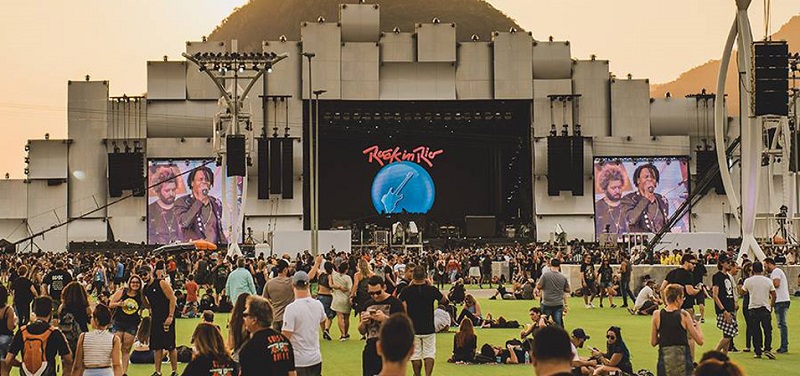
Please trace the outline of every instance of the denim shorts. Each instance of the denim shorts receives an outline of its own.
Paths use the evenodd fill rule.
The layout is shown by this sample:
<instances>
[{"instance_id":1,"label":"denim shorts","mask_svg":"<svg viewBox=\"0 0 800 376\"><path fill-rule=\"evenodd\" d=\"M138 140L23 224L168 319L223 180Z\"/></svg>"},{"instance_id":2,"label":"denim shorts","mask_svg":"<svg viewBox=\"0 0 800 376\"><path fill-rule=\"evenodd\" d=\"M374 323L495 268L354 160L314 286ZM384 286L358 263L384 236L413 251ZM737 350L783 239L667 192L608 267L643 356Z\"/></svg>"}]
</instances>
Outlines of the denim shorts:
<instances>
[{"instance_id":1,"label":"denim shorts","mask_svg":"<svg viewBox=\"0 0 800 376\"><path fill-rule=\"evenodd\" d=\"M3 360L4 359L8 352L13 337L9 335L0 335L0 356Z\"/></svg>"},{"instance_id":2,"label":"denim shorts","mask_svg":"<svg viewBox=\"0 0 800 376\"><path fill-rule=\"evenodd\" d=\"M115 321L112 325L111 332L114 333L121 332L130 334L134 336L137 334L138 328L138 324L132 324Z\"/></svg>"},{"instance_id":3,"label":"denim shorts","mask_svg":"<svg viewBox=\"0 0 800 376\"><path fill-rule=\"evenodd\" d=\"M331 309L331 305L333 300L333 297L329 295L318 295L317 298L323 305L325 313L327 318L331 319L336 317L336 312L335 312Z\"/></svg>"}]
</instances>

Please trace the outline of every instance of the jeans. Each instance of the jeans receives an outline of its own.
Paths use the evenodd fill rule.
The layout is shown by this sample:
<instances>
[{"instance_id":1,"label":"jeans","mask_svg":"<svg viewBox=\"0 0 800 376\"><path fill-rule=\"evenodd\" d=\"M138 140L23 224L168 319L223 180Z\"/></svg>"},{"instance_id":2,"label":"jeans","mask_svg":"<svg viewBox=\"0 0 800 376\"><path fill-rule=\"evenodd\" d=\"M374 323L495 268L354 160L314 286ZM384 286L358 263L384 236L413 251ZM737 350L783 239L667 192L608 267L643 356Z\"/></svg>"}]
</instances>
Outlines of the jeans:
<instances>
[{"instance_id":1,"label":"jeans","mask_svg":"<svg viewBox=\"0 0 800 376\"><path fill-rule=\"evenodd\" d=\"M750 311L751 317L751 323L750 325L754 335L754 351L756 355L761 355L762 351L767 352L771 351L772 335L771 312L765 307L761 307Z\"/></svg>"},{"instance_id":2,"label":"jeans","mask_svg":"<svg viewBox=\"0 0 800 376\"><path fill-rule=\"evenodd\" d=\"M318 364L306 367L296 367L296 372L297 376L322 376L322 363L318 363Z\"/></svg>"},{"instance_id":3,"label":"jeans","mask_svg":"<svg viewBox=\"0 0 800 376\"><path fill-rule=\"evenodd\" d=\"M482 323L482 319L476 316L470 311L466 309L462 309L462 310L457 319L456 322L459 326L465 316L466 317L470 319L470 320L473 324L473 326L480 326Z\"/></svg>"},{"instance_id":4,"label":"jeans","mask_svg":"<svg viewBox=\"0 0 800 376\"><path fill-rule=\"evenodd\" d=\"M628 280L623 279L621 282L620 291L621 289L620 294L622 295L623 301L623 305L626 306L628 305L628 297L630 296L631 300L635 302L636 299L632 292L630 288L630 282L629 278Z\"/></svg>"},{"instance_id":5,"label":"jeans","mask_svg":"<svg viewBox=\"0 0 800 376\"><path fill-rule=\"evenodd\" d=\"M790 305L790 301L786 301L784 302L776 302L774 308L777 324L780 331L780 343L779 350L788 350L788 327L786 318L788 310Z\"/></svg>"},{"instance_id":6,"label":"jeans","mask_svg":"<svg viewBox=\"0 0 800 376\"><path fill-rule=\"evenodd\" d=\"M541 309L543 314L551 316L555 324L563 328L564 327L563 320L563 311L564 305L553 306L549 306L542 304Z\"/></svg>"},{"instance_id":7,"label":"jeans","mask_svg":"<svg viewBox=\"0 0 800 376\"><path fill-rule=\"evenodd\" d=\"M747 307L746 303L744 303L743 311L743 315L745 319L746 328L745 335L746 339L746 343L745 348L751 348L752 343L754 335L753 333L751 317L752 313Z\"/></svg>"}]
</instances>

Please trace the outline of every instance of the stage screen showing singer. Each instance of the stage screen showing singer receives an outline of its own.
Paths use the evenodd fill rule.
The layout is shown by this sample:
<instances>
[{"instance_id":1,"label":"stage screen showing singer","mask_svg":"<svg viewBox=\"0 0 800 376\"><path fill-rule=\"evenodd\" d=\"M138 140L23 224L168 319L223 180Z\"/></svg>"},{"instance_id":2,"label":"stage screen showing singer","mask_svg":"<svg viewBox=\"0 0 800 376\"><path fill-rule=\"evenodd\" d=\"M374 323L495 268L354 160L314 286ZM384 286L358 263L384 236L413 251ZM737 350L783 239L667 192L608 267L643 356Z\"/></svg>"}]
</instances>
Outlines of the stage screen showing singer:
<instances>
[{"instance_id":1,"label":"stage screen showing singer","mask_svg":"<svg viewBox=\"0 0 800 376\"><path fill-rule=\"evenodd\" d=\"M179 161L161 160L149 160L148 179L150 188L148 192L148 244L167 244L197 240L204 240L217 244L229 244L227 220L223 215L222 185L224 180L224 173L222 167L204 160L183 160ZM237 186L239 197L241 192L241 178L238 178Z\"/></svg>"},{"instance_id":2,"label":"stage screen showing singer","mask_svg":"<svg viewBox=\"0 0 800 376\"><path fill-rule=\"evenodd\" d=\"M595 158L594 165L595 216L596 238L605 233L619 234L632 233L656 233L665 226L669 218L688 197L689 187L688 157L654 157L652 158ZM689 216L687 211L670 230L670 232L689 232Z\"/></svg>"}]
</instances>

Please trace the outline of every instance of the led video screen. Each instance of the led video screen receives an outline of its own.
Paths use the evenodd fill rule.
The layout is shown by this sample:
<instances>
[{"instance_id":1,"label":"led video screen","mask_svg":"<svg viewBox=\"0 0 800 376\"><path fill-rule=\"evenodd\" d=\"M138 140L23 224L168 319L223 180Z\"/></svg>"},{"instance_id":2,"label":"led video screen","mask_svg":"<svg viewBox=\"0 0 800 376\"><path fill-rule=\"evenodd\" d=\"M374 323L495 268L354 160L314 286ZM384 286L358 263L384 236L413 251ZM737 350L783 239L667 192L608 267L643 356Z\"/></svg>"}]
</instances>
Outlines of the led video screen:
<instances>
[{"instance_id":1,"label":"led video screen","mask_svg":"<svg viewBox=\"0 0 800 376\"><path fill-rule=\"evenodd\" d=\"M223 169L211 160L199 159L180 160L152 159L148 161L148 204L147 210L148 230L148 243L161 245L194 240L204 240L218 244L229 244L229 219L224 216L223 186L225 178ZM241 197L242 181L241 177L236 177L237 197Z\"/></svg>"},{"instance_id":2,"label":"led video screen","mask_svg":"<svg viewBox=\"0 0 800 376\"><path fill-rule=\"evenodd\" d=\"M689 184L688 157L667 157L607 158L594 158L594 202L596 236L599 241L600 234L653 233L659 232L666 224L669 218L688 198ZM689 212L687 211L669 231L677 233L689 231Z\"/></svg>"}]
</instances>

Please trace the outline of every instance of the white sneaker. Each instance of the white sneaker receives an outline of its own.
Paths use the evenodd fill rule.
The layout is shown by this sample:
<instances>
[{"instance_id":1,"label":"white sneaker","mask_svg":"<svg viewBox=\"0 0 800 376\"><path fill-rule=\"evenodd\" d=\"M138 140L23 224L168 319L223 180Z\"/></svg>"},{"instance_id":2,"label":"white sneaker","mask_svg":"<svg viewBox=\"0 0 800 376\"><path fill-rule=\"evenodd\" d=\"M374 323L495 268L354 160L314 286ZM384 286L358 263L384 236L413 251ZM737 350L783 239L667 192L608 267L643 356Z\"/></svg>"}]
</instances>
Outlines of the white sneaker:
<instances>
[{"instance_id":1,"label":"white sneaker","mask_svg":"<svg viewBox=\"0 0 800 376\"><path fill-rule=\"evenodd\" d=\"M591 307L588 303L587 305L586 303L585 308L590 309Z\"/></svg>"},{"instance_id":2,"label":"white sneaker","mask_svg":"<svg viewBox=\"0 0 800 376\"><path fill-rule=\"evenodd\" d=\"M593 303L588 304L590 305L590 308L595 308L595 305L594 307Z\"/></svg>"}]
</instances>

